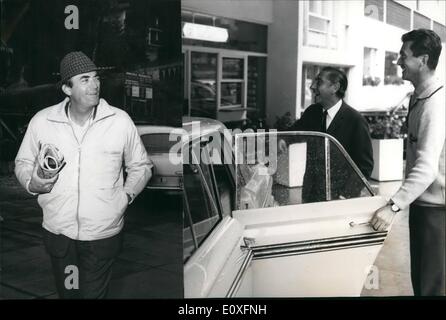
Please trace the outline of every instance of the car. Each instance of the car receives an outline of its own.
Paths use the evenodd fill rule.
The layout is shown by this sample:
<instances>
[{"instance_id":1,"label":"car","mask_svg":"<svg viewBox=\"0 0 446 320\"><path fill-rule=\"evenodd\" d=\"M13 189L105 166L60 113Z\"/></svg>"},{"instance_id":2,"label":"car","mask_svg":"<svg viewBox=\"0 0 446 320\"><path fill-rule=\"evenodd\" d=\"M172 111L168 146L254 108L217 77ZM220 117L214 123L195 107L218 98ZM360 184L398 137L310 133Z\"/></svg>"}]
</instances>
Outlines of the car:
<instances>
[{"instance_id":1,"label":"car","mask_svg":"<svg viewBox=\"0 0 446 320\"><path fill-rule=\"evenodd\" d=\"M313 297L358 296L373 269L373 264L387 236L387 231L379 232L373 230L369 223L374 211L386 203L386 199L374 194L368 182L336 139L325 133L311 132L277 132L237 133L231 137L221 125L212 130L202 131L193 137L189 129L182 155L196 162L185 162L183 166L184 188L183 192L184 214L183 247L184 257L184 298L261 297ZM220 147L213 142L220 136ZM280 141L285 141L286 148L280 148Z\"/></svg>"},{"instance_id":2,"label":"car","mask_svg":"<svg viewBox=\"0 0 446 320\"><path fill-rule=\"evenodd\" d=\"M181 154L175 152L173 146L181 141L182 129L168 126L150 125L137 123L136 127L139 134L148 154L154 165L152 178L149 181L146 188L152 190L157 190L177 192L181 192L182 188L182 171ZM171 159L177 159L175 158L181 159L178 161L171 161Z\"/></svg>"},{"instance_id":3,"label":"car","mask_svg":"<svg viewBox=\"0 0 446 320\"><path fill-rule=\"evenodd\" d=\"M136 122L136 127L139 134L148 154L154 165L153 176L149 181L146 188L151 190L174 191L182 191L183 184L182 177L182 155L181 157L182 136L188 138L187 131L192 132L192 128L199 127L202 133L211 133L220 130L223 132L226 127L220 122L212 119L199 117L183 117L183 128L169 126L153 125L142 122Z\"/></svg>"}]
</instances>

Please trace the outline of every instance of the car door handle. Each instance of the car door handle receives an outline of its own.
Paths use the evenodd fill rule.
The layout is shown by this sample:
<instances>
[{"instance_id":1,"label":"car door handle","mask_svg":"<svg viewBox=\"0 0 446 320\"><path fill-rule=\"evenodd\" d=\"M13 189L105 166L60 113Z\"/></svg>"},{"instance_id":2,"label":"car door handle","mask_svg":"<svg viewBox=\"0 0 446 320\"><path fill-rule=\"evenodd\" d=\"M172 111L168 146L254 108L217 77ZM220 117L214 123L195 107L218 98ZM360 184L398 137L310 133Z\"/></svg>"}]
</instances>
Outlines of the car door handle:
<instances>
[{"instance_id":1,"label":"car door handle","mask_svg":"<svg viewBox=\"0 0 446 320\"><path fill-rule=\"evenodd\" d=\"M241 245L241 249L243 250L247 249L251 249L251 245L252 247L255 243L255 238L245 237L243 237L243 239L244 245Z\"/></svg>"},{"instance_id":2,"label":"car door handle","mask_svg":"<svg viewBox=\"0 0 446 320\"><path fill-rule=\"evenodd\" d=\"M349 223L349 226L353 228L353 227L362 226L368 225L369 226L371 225L370 222L356 223L352 221L352 222Z\"/></svg>"}]
</instances>

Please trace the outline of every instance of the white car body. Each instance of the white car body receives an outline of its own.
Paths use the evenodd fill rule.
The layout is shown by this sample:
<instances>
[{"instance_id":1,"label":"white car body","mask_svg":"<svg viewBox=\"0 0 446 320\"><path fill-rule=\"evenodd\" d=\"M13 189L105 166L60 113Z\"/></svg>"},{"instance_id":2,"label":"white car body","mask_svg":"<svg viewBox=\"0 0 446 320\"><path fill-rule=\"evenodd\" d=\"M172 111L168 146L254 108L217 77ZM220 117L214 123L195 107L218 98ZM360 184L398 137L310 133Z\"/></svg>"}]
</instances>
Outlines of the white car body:
<instances>
[{"instance_id":1,"label":"white car body","mask_svg":"<svg viewBox=\"0 0 446 320\"><path fill-rule=\"evenodd\" d=\"M217 179L211 179L215 175L211 169L210 179L205 178L205 167L191 166L191 171L185 167L185 229L184 233L186 258L184 266L184 294L186 298L227 297L346 297L359 296L387 235L387 232L375 232L368 223L375 211L386 203L385 199L379 196L374 196L369 185L338 142L328 135L317 133L296 133L310 136L314 134L325 141L325 148L341 148L325 153L335 161L333 154L337 152L345 157L348 165L358 177L358 181L365 184L361 196L344 199L307 203L278 205L277 201L253 201L245 208L237 207L229 213L219 212L218 218L210 212L209 217L199 222L188 202L191 197L186 180L198 173L207 186L205 191L211 196L211 188L215 191L216 199L223 199L217 187L212 187L212 181L217 185ZM237 177L235 197L240 205L248 184L240 185ZM215 200L214 210L227 210ZM269 196L259 189L257 195L263 199ZM236 135L236 141L246 138L249 134ZM298 188L289 188L289 193L302 191ZM208 225L208 233L204 235L205 226ZM262 203L261 208L254 207L257 203ZM241 172L236 165L237 174ZM337 176L333 172L333 179Z\"/></svg>"}]
</instances>

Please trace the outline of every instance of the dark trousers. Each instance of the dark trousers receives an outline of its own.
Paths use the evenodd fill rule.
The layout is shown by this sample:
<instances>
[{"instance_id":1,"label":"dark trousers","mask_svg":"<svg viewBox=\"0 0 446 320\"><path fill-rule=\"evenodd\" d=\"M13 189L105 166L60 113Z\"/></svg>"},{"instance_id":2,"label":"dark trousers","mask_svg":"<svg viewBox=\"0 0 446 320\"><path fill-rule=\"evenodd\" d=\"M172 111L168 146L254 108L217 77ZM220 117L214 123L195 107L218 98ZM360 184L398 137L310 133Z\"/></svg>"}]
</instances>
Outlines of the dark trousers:
<instances>
[{"instance_id":1,"label":"dark trousers","mask_svg":"<svg viewBox=\"0 0 446 320\"><path fill-rule=\"evenodd\" d=\"M113 262L119 253L122 245L122 236L119 234L109 238L91 241L74 240L62 235L56 235L44 229L44 242L46 250L50 256L58 294L61 299L98 299L106 297L111 276Z\"/></svg>"},{"instance_id":2,"label":"dark trousers","mask_svg":"<svg viewBox=\"0 0 446 320\"><path fill-rule=\"evenodd\" d=\"M415 296L443 296L446 294L445 289L446 265L446 207L428 207L415 205L411 205L409 215L410 244L411 264L411 274L412 284Z\"/></svg>"}]
</instances>

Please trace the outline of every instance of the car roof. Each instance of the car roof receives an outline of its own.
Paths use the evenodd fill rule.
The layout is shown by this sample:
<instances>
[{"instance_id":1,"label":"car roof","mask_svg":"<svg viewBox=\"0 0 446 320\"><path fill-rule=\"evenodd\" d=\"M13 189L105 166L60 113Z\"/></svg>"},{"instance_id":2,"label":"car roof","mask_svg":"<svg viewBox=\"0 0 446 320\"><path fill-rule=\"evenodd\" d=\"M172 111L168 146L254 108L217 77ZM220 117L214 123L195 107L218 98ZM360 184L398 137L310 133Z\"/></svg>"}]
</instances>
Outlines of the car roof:
<instances>
[{"instance_id":1,"label":"car roof","mask_svg":"<svg viewBox=\"0 0 446 320\"><path fill-rule=\"evenodd\" d=\"M167 133L169 133L173 131L171 130L177 129L181 129L181 127L177 128L169 126L149 125L145 125L137 124L136 126L137 130L140 135L145 134Z\"/></svg>"},{"instance_id":2,"label":"car roof","mask_svg":"<svg viewBox=\"0 0 446 320\"><path fill-rule=\"evenodd\" d=\"M190 137L193 135L196 136L205 136L217 132L223 132L227 129L225 125L221 122L217 120L209 118L199 117L194 117L184 116L183 119L183 126L181 127L164 126L156 125L140 124L136 124L137 132L138 130L139 135L149 134L170 133L175 129L178 134L181 132L178 130L184 130L183 133ZM200 131L191 132L198 129Z\"/></svg>"}]
</instances>

